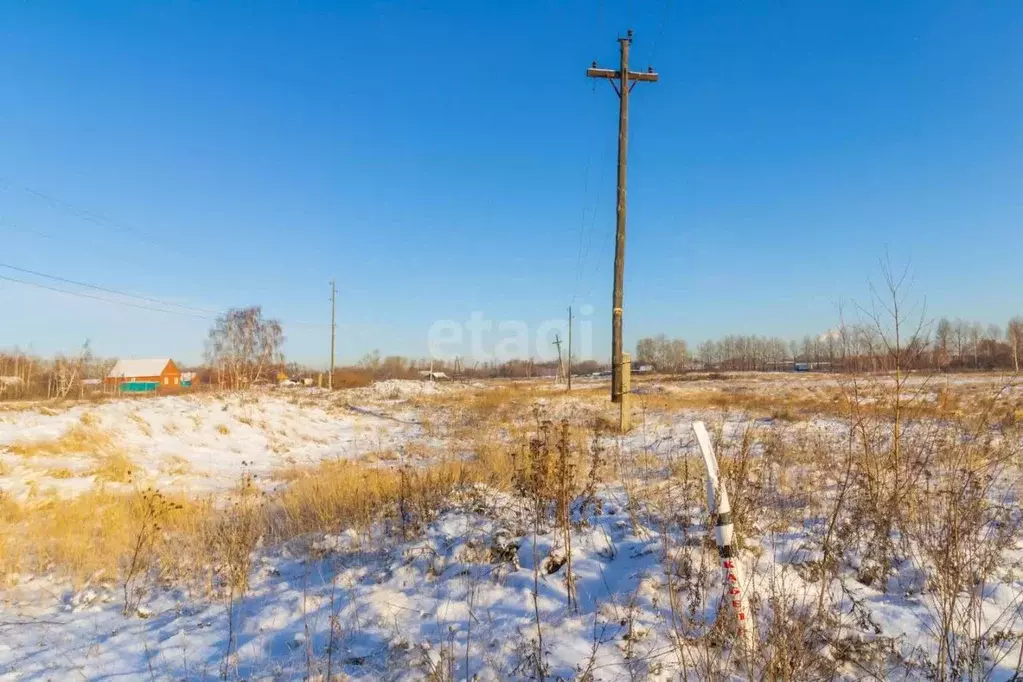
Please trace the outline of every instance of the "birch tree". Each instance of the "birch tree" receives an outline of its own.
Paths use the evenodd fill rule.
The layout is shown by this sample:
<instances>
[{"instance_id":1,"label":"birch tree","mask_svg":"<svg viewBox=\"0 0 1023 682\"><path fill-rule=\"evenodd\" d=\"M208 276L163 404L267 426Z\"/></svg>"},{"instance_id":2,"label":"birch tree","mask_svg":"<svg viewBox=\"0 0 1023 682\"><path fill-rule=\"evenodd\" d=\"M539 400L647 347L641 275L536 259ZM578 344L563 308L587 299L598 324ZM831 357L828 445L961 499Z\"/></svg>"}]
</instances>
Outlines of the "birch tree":
<instances>
[{"instance_id":1,"label":"birch tree","mask_svg":"<svg viewBox=\"0 0 1023 682\"><path fill-rule=\"evenodd\" d=\"M284 338L281 323L275 319L263 319L261 307L254 307L230 310L218 317L208 334L205 353L207 362L216 373L220 385L235 388L249 386L268 375L271 369L283 364L283 346Z\"/></svg>"}]
</instances>

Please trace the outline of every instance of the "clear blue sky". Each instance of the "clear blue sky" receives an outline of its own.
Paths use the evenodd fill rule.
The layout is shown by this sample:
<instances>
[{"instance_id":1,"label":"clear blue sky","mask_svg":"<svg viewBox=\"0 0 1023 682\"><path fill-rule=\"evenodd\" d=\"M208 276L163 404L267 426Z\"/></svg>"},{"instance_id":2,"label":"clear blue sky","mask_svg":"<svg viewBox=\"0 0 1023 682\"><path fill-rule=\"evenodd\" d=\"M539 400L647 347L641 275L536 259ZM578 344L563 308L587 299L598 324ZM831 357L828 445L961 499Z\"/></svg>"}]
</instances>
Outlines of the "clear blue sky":
<instances>
[{"instance_id":1,"label":"clear blue sky","mask_svg":"<svg viewBox=\"0 0 1023 682\"><path fill-rule=\"evenodd\" d=\"M339 285L339 355L347 362L370 350L424 357L429 326L439 319L522 320L532 329L573 302L593 305L595 356L607 357L614 216L616 98L608 84L584 78L591 60L615 67L618 33L634 28L633 65L654 64L662 81L636 87L632 99L625 329L628 348L641 336L662 332L695 341L735 332L795 337L835 327L839 299L862 299L886 247L898 264L910 260L930 312L1000 323L1023 309L1023 4L1008 2L590 2L163 3L11 2L0 4L0 262L204 309L258 304L285 322L290 357L322 365L327 359L328 329L293 322L328 323L330 278ZM208 321L77 298L0 280L0 346L71 351L87 337L100 355L171 355L189 362L199 358ZM0 275L79 289L1 268Z\"/></svg>"}]
</instances>

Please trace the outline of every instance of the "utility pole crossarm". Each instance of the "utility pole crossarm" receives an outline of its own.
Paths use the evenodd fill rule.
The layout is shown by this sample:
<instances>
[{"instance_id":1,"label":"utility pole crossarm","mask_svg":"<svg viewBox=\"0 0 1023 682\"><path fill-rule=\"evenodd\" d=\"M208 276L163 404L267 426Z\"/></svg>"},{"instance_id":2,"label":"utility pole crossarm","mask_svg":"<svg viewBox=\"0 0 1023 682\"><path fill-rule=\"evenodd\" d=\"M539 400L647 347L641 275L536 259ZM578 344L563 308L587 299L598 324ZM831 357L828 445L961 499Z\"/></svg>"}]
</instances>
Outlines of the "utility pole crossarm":
<instances>
[{"instance_id":1,"label":"utility pole crossarm","mask_svg":"<svg viewBox=\"0 0 1023 682\"><path fill-rule=\"evenodd\" d=\"M620 80L622 72L613 70L594 67L587 69L586 76L593 78L604 78L612 80ZM659 77L657 73L650 70L646 72L641 72L629 71L627 79L629 81L657 82Z\"/></svg>"},{"instance_id":2,"label":"utility pole crossarm","mask_svg":"<svg viewBox=\"0 0 1023 682\"><path fill-rule=\"evenodd\" d=\"M608 69L596 68L596 62L592 67L587 69L586 76L593 78L599 78L618 79L620 76L619 72L614 70Z\"/></svg>"}]
</instances>

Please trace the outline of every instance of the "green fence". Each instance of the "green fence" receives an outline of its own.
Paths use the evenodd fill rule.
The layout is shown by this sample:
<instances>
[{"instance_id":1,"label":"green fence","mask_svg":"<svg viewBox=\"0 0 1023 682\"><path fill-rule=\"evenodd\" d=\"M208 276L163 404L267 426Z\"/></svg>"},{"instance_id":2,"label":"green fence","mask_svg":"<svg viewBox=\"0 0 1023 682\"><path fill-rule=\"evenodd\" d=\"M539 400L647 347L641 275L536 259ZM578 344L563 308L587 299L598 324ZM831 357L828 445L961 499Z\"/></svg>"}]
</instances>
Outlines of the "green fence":
<instances>
[{"instance_id":1,"label":"green fence","mask_svg":"<svg viewBox=\"0 0 1023 682\"><path fill-rule=\"evenodd\" d=\"M155 392L159 386L158 382L123 382L120 386L120 392L132 393Z\"/></svg>"}]
</instances>

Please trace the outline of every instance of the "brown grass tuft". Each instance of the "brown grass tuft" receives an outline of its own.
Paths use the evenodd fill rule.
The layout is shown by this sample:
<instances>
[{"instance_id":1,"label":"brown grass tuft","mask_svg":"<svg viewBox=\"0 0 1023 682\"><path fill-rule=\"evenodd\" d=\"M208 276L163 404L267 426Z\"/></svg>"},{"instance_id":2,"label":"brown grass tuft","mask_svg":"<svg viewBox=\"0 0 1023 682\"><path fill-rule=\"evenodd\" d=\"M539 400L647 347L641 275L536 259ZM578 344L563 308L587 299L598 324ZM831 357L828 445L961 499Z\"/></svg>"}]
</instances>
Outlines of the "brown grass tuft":
<instances>
[{"instance_id":1,"label":"brown grass tuft","mask_svg":"<svg viewBox=\"0 0 1023 682\"><path fill-rule=\"evenodd\" d=\"M97 465L89 472L99 481L114 483L128 483L132 481L134 471L133 462L125 453L117 451L105 454L98 458Z\"/></svg>"},{"instance_id":2,"label":"brown grass tuft","mask_svg":"<svg viewBox=\"0 0 1023 682\"><path fill-rule=\"evenodd\" d=\"M95 426L99 424L101 420L98 414L91 412L86 412L81 415L79 419L80 423L84 426Z\"/></svg>"},{"instance_id":3,"label":"brown grass tuft","mask_svg":"<svg viewBox=\"0 0 1023 682\"><path fill-rule=\"evenodd\" d=\"M99 488L70 499L48 498L40 501L20 504L0 492L0 576L6 577L15 572L54 573L70 577L76 585L101 569L110 578L115 579L120 561L132 544L140 499L139 494L115 494ZM201 504L181 498L173 498L180 509L176 508L166 524L169 533L186 526L186 521L207 511Z\"/></svg>"},{"instance_id":4,"label":"brown grass tuft","mask_svg":"<svg viewBox=\"0 0 1023 682\"><path fill-rule=\"evenodd\" d=\"M178 476L188 474L192 468L187 459L177 455L171 455L161 468L161 472L170 476Z\"/></svg>"},{"instance_id":5,"label":"brown grass tuft","mask_svg":"<svg viewBox=\"0 0 1023 682\"><path fill-rule=\"evenodd\" d=\"M152 428L144 417L137 411L129 414L128 417L137 424L141 433L146 436L152 436Z\"/></svg>"},{"instance_id":6,"label":"brown grass tuft","mask_svg":"<svg viewBox=\"0 0 1023 682\"><path fill-rule=\"evenodd\" d=\"M110 453L120 450L112 434L96 427L79 423L71 426L58 438L33 441L17 441L9 446L10 452L24 457L65 455L70 454L89 454L93 455Z\"/></svg>"}]
</instances>

